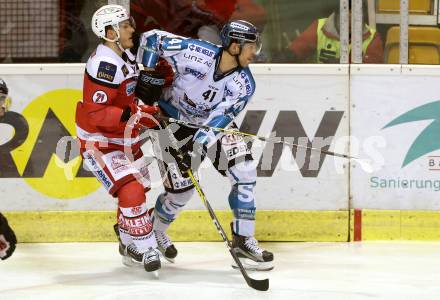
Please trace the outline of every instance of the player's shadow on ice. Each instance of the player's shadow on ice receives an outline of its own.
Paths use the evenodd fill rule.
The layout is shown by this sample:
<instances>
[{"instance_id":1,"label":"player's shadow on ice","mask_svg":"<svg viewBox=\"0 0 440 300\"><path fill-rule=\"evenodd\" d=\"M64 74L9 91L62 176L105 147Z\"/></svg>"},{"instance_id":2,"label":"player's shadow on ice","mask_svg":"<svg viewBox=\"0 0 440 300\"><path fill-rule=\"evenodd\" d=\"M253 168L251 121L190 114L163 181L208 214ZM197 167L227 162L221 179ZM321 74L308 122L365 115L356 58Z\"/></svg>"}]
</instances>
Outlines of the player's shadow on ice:
<instances>
[{"instance_id":1,"label":"player's shadow on ice","mask_svg":"<svg viewBox=\"0 0 440 300\"><path fill-rule=\"evenodd\" d=\"M67 274L57 275L54 279L59 285L87 286L106 285L113 286L117 285L124 286L143 286L147 283L149 284L160 283L162 287L168 283L173 285L176 284L194 283L198 282L207 285L220 283L228 286L240 284L247 286L239 271L231 268L230 270L218 270L216 269L210 270L194 268L185 268L184 266L174 265L164 263L159 271L159 277L157 278L152 274L145 271L142 266L136 267L126 267L122 266L117 268L112 269L107 272L91 273L83 273Z\"/></svg>"}]
</instances>

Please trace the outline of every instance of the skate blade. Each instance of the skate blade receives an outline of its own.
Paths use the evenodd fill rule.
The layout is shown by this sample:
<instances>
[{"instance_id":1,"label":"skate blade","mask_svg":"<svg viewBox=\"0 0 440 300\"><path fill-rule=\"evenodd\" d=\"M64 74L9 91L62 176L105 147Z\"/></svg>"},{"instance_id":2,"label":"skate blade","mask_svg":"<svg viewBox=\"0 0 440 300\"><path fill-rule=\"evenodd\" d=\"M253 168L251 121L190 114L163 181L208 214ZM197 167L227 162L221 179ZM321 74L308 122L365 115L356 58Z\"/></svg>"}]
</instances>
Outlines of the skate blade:
<instances>
[{"instance_id":1,"label":"skate blade","mask_svg":"<svg viewBox=\"0 0 440 300\"><path fill-rule=\"evenodd\" d=\"M133 260L130 256L122 256L122 264L128 267L138 267L142 266L142 264Z\"/></svg>"},{"instance_id":2,"label":"skate blade","mask_svg":"<svg viewBox=\"0 0 440 300\"><path fill-rule=\"evenodd\" d=\"M158 279L159 279L159 270L157 270L155 271L148 272L152 275L153 278Z\"/></svg>"},{"instance_id":3,"label":"skate blade","mask_svg":"<svg viewBox=\"0 0 440 300\"><path fill-rule=\"evenodd\" d=\"M175 262L175 258L170 258L165 256L164 252L161 251L163 250L157 249L160 251L158 251L160 259L162 260L164 259L166 261L174 264Z\"/></svg>"},{"instance_id":4,"label":"skate blade","mask_svg":"<svg viewBox=\"0 0 440 300\"><path fill-rule=\"evenodd\" d=\"M143 264L132 259L131 257L127 256L123 256L122 259L122 263L126 266L132 268L139 268L143 266ZM159 278L159 270L161 267L160 262L158 265L153 267L158 269L154 270L150 270L152 271L145 270L149 273L152 274L153 277L157 279Z\"/></svg>"},{"instance_id":5,"label":"skate blade","mask_svg":"<svg viewBox=\"0 0 440 300\"><path fill-rule=\"evenodd\" d=\"M175 263L175 259L173 258L169 258L163 255L161 256L167 261L174 264Z\"/></svg>"},{"instance_id":6,"label":"skate blade","mask_svg":"<svg viewBox=\"0 0 440 300\"><path fill-rule=\"evenodd\" d=\"M252 271L269 271L273 269L274 268L273 261L265 262L257 262L247 258L238 257L245 270ZM239 268L237 264L233 260L232 264L232 268L237 269Z\"/></svg>"}]
</instances>

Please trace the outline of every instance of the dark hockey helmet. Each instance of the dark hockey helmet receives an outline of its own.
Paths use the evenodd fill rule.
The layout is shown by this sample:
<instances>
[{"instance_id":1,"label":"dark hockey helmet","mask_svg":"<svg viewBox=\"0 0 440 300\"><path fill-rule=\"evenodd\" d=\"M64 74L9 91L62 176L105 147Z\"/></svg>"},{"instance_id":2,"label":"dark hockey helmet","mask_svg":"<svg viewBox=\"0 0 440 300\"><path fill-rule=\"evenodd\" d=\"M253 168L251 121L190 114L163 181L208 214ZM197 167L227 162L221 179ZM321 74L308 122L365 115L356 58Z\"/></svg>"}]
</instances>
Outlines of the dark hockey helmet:
<instances>
[{"instance_id":1,"label":"dark hockey helmet","mask_svg":"<svg viewBox=\"0 0 440 300\"><path fill-rule=\"evenodd\" d=\"M0 94L8 95L8 88L5 81L0 78Z\"/></svg>"},{"instance_id":2,"label":"dark hockey helmet","mask_svg":"<svg viewBox=\"0 0 440 300\"><path fill-rule=\"evenodd\" d=\"M242 46L246 43L256 43L257 47L257 55L260 51L262 45L260 37L260 34L258 30L254 25L249 22L242 20L238 20L234 21L231 21L225 24L222 29L220 35L223 47L228 48L232 42L237 42Z\"/></svg>"}]
</instances>

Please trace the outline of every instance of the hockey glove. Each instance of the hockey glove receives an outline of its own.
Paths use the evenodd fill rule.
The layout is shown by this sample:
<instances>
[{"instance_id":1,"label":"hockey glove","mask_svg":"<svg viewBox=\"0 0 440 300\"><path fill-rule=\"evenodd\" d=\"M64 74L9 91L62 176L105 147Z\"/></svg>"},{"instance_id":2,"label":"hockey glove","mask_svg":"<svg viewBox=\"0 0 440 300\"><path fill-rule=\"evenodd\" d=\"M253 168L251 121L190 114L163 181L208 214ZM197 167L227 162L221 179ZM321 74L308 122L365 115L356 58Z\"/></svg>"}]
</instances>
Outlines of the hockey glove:
<instances>
[{"instance_id":1,"label":"hockey glove","mask_svg":"<svg viewBox=\"0 0 440 300\"><path fill-rule=\"evenodd\" d=\"M150 128L154 128L158 126L159 122L155 117L155 115L162 113L161 112L160 108L158 106L140 105L139 108L142 113L142 117L140 118L139 122L142 126Z\"/></svg>"},{"instance_id":2,"label":"hockey glove","mask_svg":"<svg viewBox=\"0 0 440 300\"><path fill-rule=\"evenodd\" d=\"M133 104L125 108L121 116L121 121L126 122L128 121L127 125L131 127L144 127L153 128L157 127L159 123L156 119L154 115L159 114L161 109L157 106L142 105L138 106L138 105Z\"/></svg>"},{"instance_id":3,"label":"hockey glove","mask_svg":"<svg viewBox=\"0 0 440 300\"><path fill-rule=\"evenodd\" d=\"M16 247L17 240L15 234L11 228L8 224L7 220L0 212L0 256L1 260L4 260L11 256L14 251Z\"/></svg>"},{"instance_id":4,"label":"hockey glove","mask_svg":"<svg viewBox=\"0 0 440 300\"><path fill-rule=\"evenodd\" d=\"M191 169L197 169L206 154L206 150L204 146L200 143L194 142L193 147L192 145L192 150L188 149L184 149L187 147L184 147L180 150L178 155L176 157L176 162L178 166L180 171L185 173L186 172Z\"/></svg>"},{"instance_id":5,"label":"hockey glove","mask_svg":"<svg viewBox=\"0 0 440 300\"><path fill-rule=\"evenodd\" d=\"M135 90L135 96L141 100L141 101L147 105L152 105L159 100L162 92L162 89L165 83L165 80L162 74L156 71L148 71L148 72L144 70L140 72Z\"/></svg>"}]
</instances>

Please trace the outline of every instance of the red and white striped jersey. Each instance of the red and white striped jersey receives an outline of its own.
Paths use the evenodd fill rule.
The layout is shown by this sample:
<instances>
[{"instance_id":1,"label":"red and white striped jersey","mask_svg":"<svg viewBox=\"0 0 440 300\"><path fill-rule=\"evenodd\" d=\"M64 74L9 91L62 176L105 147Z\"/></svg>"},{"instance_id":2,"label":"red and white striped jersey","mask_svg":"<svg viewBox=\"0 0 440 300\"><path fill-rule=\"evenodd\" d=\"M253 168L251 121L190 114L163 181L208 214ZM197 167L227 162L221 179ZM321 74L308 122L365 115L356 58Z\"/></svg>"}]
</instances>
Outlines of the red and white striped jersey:
<instances>
[{"instance_id":1,"label":"red and white striped jersey","mask_svg":"<svg viewBox=\"0 0 440 300\"><path fill-rule=\"evenodd\" d=\"M137 129L133 129L131 136L124 139L124 132L126 123L120 121L123 110L134 103L137 104L137 100L134 93L139 72L138 68L133 56L127 50L121 58L110 48L102 44L100 44L88 60L84 76L83 95L83 100L77 103L76 118L76 125L77 135L81 142L100 142L99 148L111 148L120 149L126 146L139 147L138 137L139 133Z\"/></svg>"}]
</instances>

